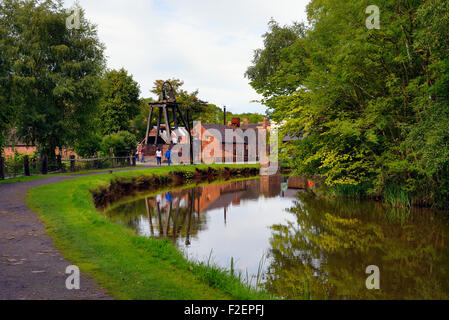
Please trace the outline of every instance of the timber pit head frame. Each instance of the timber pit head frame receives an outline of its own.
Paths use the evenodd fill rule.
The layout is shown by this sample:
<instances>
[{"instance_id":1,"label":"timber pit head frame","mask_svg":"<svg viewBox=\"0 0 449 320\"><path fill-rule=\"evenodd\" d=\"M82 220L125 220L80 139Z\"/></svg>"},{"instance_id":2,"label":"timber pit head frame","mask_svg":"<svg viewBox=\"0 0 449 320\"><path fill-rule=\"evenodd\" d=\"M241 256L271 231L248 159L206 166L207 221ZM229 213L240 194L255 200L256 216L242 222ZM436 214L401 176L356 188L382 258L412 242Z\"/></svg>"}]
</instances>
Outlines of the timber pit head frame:
<instances>
[{"instance_id":1,"label":"timber pit head frame","mask_svg":"<svg viewBox=\"0 0 449 320\"><path fill-rule=\"evenodd\" d=\"M180 122L183 124L189 135L190 153L191 162L193 160L192 149L192 138L189 115L189 109L186 110L186 119L180 110L180 104L176 100L174 88L170 82L168 81L163 83L161 92L158 102L149 102L150 109L145 140L145 145L148 145L148 141L151 128L151 124L153 113L157 108L158 114L157 129L154 144L156 146L161 136L162 115L164 117L166 134L168 141L171 146L173 145L172 131L178 131ZM174 125L172 128L172 122Z\"/></svg>"}]
</instances>

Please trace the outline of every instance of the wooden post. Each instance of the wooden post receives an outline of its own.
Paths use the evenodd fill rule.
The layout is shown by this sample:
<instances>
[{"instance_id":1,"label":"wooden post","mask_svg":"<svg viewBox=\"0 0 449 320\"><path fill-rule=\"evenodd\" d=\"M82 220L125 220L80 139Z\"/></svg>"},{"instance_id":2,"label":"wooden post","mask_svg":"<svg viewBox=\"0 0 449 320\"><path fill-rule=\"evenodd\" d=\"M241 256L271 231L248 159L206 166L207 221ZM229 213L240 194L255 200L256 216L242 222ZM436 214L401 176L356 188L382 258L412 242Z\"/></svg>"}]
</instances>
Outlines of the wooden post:
<instances>
[{"instance_id":1,"label":"wooden post","mask_svg":"<svg viewBox=\"0 0 449 320\"><path fill-rule=\"evenodd\" d=\"M41 173L45 175L48 174L48 160L47 155L43 155L42 158L42 162Z\"/></svg>"},{"instance_id":2,"label":"wooden post","mask_svg":"<svg viewBox=\"0 0 449 320\"><path fill-rule=\"evenodd\" d=\"M0 156L0 178L1 180L5 179L5 162L4 158Z\"/></svg>"},{"instance_id":3,"label":"wooden post","mask_svg":"<svg viewBox=\"0 0 449 320\"><path fill-rule=\"evenodd\" d=\"M146 198L145 200L147 213L150 226L150 228L151 236L154 237L154 229L152 221L151 211L149 204L149 198Z\"/></svg>"},{"instance_id":4,"label":"wooden post","mask_svg":"<svg viewBox=\"0 0 449 320\"><path fill-rule=\"evenodd\" d=\"M110 161L110 167L113 168L114 168L114 157L113 150L114 149L110 148L110 153L109 157Z\"/></svg>"},{"instance_id":5,"label":"wooden post","mask_svg":"<svg viewBox=\"0 0 449 320\"><path fill-rule=\"evenodd\" d=\"M146 137L145 141L145 145L148 145L148 141L150 130L153 112L153 106L149 107L151 108L150 110L147 126Z\"/></svg>"},{"instance_id":6,"label":"wooden post","mask_svg":"<svg viewBox=\"0 0 449 320\"><path fill-rule=\"evenodd\" d=\"M167 132L168 139L170 146L172 143L172 139L171 130L170 119L167 111L167 107L165 105L163 108L164 117L166 122L166 134Z\"/></svg>"},{"instance_id":7,"label":"wooden post","mask_svg":"<svg viewBox=\"0 0 449 320\"><path fill-rule=\"evenodd\" d=\"M72 155L70 157L70 169L73 173L75 170L75 157L76 156Z\"/></svg>"},{"instance_id":8,"label":"wooden post","mask_svg":"<svg viewBox=\"0 0 449 320\"><path fill-rule=\"evenodd\" d=\"M194 164L193 149L193 139L191 130L193 130L193 128L190 128L190 108L188 108L186 112L187 122L185 121L179 108L178 106L178 110L181 116L181 118L188 131L189 136L190 152L190 164L192 165Z\"/></svg>"},{"instance_id":9,"label":"wooden post","mask_svg":"<svg viewBox=\"0 0 449 320\"><path fill-rule=\"evenodd\" d=\"M162 119L162 112L160 106L158 109L158 118L157 129L156 136L154 144L156 146L158 143L159 136L160 132L160 128Z\"/></svg>"},{"instance_id":10,"label":"wooden post","mask_svg":"<svg viewBox=\"0 0 449 320\"><path fill-rule=\"evenodd\" d=\"M170 107L172 108L173 118L174 124L176 129L178 129L178 126L177 111L175 106Z\"/></svg>"},{"instance_id":11,"label":"wooden post","mask_svg":"<svg viewBox=\"0 0 449 320\"><path fill-rule=\"evenodd\" d=\"M25 176L30 176L30 174L31 176L30 171L29 156L27 155L25 155L24 158L24 170Z\"/></svg>"},{"instance_id":12,"label":"wooden post","mask_svg":"<svg viewBox=\"0 0 449 320\"><path fill-rule=\"evenodd\" d=\"M163 226L162 221L161 211L159 202L156 201L156 208L158 216L159 226L159 236L162 237L164 236L164 230Z\"/></svg>"}]
</instances>

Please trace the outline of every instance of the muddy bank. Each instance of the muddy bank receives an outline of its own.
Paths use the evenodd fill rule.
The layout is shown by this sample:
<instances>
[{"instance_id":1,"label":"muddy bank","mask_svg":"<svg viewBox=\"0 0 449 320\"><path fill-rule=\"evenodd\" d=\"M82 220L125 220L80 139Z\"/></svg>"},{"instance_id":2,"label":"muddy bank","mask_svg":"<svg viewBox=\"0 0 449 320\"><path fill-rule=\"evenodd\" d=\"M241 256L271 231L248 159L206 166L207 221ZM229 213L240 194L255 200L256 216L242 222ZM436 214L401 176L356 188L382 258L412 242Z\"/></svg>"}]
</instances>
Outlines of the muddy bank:
<instances>
[{"instance_id":1,"label":"muddy bank","mask_svg":"<svg viewBox=\"0 0 449 320\"><path fill-rule=\"evenodd\" d=\"M137 192L150 191L155 191L163 187L172 186L180 186L191 183L197 183L212 182L218 180L225 180L259 176L259 168L231 168L225 167L221 169L208 168L204 170L196 168L194 171L183 171L181 170L173 171L166 175L145 175L135 178L114 178L108 186L102 186L91 191L96 208L101 208L111 204L126 196L130 196Z\"/></svg>"}]
</instances>

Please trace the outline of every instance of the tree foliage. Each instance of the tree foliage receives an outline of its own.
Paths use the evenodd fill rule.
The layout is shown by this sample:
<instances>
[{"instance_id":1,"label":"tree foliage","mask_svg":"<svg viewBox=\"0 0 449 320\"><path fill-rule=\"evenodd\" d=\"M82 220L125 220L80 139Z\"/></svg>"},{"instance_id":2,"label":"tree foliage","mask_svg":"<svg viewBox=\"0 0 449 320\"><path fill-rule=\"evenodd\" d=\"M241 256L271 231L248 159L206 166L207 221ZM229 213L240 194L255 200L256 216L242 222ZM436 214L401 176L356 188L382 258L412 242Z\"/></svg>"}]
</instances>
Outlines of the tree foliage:
<instances>
[{"instance_id":1,"label":"tree foliage","mask_svg":"<svg viewBox=\"0 0 449 320\"><path fill-rule=\"evenodd\" d=\"M6 0L0 3L0 20L1 30L7 29L7 32L1 31L2 54L0 71L2 85L1 100L2 106L1 117L2 127L5 122L5 104L14 108L14 125L18 128L17 132L26 143L39 145L41 152L52 156L56 147L61 147L73 144L89 125L96 108L100 92L98 81L104 68L103 46L98 39L96 27L83 18L85 13L80 10L81 20L80 29L70 31L66 26L67 14L60 1Z\"/></svg>"},{"instance_id":2,"label":"tree foliage","mask_svg":"<svg viewBox=\"0 0 449 320\"><path fill-rule=\"evenodd\" d=\"M139 86L128 73L124 68L118 70L111 70L107 71L101 83L102 89L102 97L100 103L100 126L102 130L102 134L106 135L122 131L129 131L131 128L131 121L139 114L141 102L139 98L140 92Z\"/></svg>"},{"instance_id":3,"label":"tree foliage","mask_svg":"<svg viewBox=\"0 0 449 320\"><path fill-rule=\"evenodd\" d=\"M120 132L113 133L109 135L104 136L101 143L101 150L104 155L110 155L111 151L115 156L124 157L128 156L133 152L137 145L137 141L135 135L127 131L118 131Z\"/></svg>"},{"instance_id":4,"label":"tree foliage","mask_svg":"<svg viewBox=\"0 0 449 320\"><path fill-rule=\"evenodd\" d=\"M423 204L449 204L449 142L448 136L449 114L449 60L448 55L449 3L435 0L421 1L417 0L405 1L385 0L380 2L381 28L369 30L365 24L368 1L312 0L307 7L309 26L298 25L281 27L274 22L270 22L268 31L264 36L264 48L255 51L253 64L246 73L252 86L261 94L272 118L277 121L288 120L283 130L290 135L305 138L285 147L286 153L284 159L301 174L323 176L329 186L369 184L371 194L384 195L388 186L395 186L413 197L415 202Z\"/></svg>"},{"instance_id":5,"label":"tree foliage","mask_svg":"<svg viewBox=\"0 0 449 320\"><path fill-rule=\"evenodd\" d=\"M448 258L443 243L448 238L447 225L444 216L440 219L425 209L401 209L385 207L369 201L355 202L344 199L323 199L319 201L311 194L298 193L298 199L288 211L292 217L285 222L271 227L270 248L268 255L270 263L268 269L266 284L267 289L279 297L290 299L310 298L314 300L327 299L371 300L400 299L415 299L422 300L448 298L447 274L442 266L446 265ZM381 267L381 290L367 290L365 284L368 276L364 269L371 264Z\"/></svg>"}]
</instances>

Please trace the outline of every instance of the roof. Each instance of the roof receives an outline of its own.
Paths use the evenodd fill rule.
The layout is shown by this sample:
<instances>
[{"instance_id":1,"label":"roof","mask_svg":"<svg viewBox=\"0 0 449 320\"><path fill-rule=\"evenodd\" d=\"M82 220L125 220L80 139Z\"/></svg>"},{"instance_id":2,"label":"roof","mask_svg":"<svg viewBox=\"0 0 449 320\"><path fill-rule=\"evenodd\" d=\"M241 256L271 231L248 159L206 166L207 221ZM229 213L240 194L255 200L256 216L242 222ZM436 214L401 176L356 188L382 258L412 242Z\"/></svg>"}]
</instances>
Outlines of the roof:
<instances>
[{"instance_id":1,"label":"roof","mask_svg":"<svg viewBox=\"0 0 449 320\"><path fill-rule=\"evenodd\" d=\"M6 136L6 146L33 146L26 143L19 138L16 133L17 133L17 129L16 128L12 128L8 134Z\"/></svg>"},{"instance_id":2,"label":"roof","mask_svg":"<svg viewBox=\"0 0 449 320\"><path fill-rule=\"evenodd\" d=\"M221 135L223 140L223 144L225 141L225 130L234 130L233 128L228 126L215 124L202 124L204 123L200 124L207 130L213 129L218 131ZM237 128L244 132L248 130L258 130L258 125L256 124L251 124L249 125L244 125L243 127ZM257 135L256 133L256 137L257 139Z\"/></svg>"},{"instance_id":3,"label":"roof","mask_svg":"<svg viewBox=\"0 0 449 320\"><path fill-rule=\"evenodd\" d=\"M283 139L282 141L285 142L290 142L295 141L302 140L305 138L303 137L297 137L289 135L286 135Z\"/></svg>"}]
</instances>

